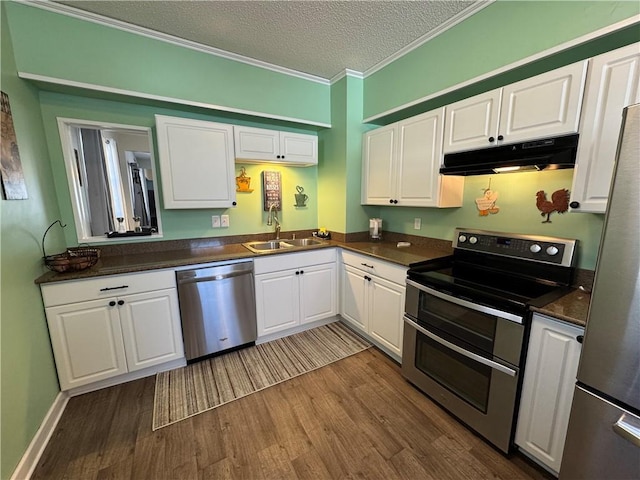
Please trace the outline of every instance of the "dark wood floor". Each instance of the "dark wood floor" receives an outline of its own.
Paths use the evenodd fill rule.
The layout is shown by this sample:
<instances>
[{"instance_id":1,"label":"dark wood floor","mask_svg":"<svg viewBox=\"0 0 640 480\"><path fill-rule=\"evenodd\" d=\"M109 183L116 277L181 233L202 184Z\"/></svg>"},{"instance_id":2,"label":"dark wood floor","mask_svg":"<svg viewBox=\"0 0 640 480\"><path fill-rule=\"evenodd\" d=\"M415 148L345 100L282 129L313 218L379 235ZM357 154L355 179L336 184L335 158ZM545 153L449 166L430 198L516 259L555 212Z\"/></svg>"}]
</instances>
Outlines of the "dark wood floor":
<instances>
[{"instance_id":1,"label":"dark wood floor","mask_svg":"<svg viewBox=\"0 0 640 480\"><path fill-rule=\"evenodd\" d=\"M384 479L552 479L517 455L507 458L469 431L401 378L398 365L373 348L341 361L154 432L151 428L155 376L72 398L33 475L34 479L219 479L302 478L306 479L343 478Z\"/></svg>"}]
</instances>

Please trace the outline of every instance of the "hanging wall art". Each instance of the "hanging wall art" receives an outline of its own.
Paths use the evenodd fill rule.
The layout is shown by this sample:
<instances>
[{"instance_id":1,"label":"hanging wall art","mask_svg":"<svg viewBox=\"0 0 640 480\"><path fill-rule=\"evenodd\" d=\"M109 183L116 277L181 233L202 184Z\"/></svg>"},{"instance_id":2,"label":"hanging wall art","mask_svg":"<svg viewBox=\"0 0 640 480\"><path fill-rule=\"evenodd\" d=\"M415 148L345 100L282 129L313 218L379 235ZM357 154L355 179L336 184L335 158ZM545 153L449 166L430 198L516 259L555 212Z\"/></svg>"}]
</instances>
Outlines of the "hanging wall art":
<instances>
[{"instance_id":1,"label":"hanging wall art","mask_svg":"<svg viewBox=\"0 0 640 480\"><path fill-rule=\"evenodd\" d=\"M19 200L28 198L24 176L18 148L17 141L8 96L5 92L0 92L1 110L1 115L0 122L1 126L0 149L0 155L2 186L4 198L8 200Z\"/></svg>"},{"instance_id":2,"label":"hanging wall art","mask_svg":"<svg viewBox=\"0 0 640 480\"><path fill-rule=\"evenodd\" d=\"M490 214L496 214L500 211L500 207L497 206L496 203L498 196L498 192L491 189L491 178L489 178L489 183L488 188L483 190L483 196L475 199L476 204L479 211L479 216L487 216Z\"/></svg>"},{"instance_id":3,"label":"hanging wall art","mask_svg":"<svg viewBox=\"0 0 640 480\"><path fill-rule=\"evenodd\" d=\"M561 214L567 212L569 207L569 202L570 194L568 189L559 189L551 194L551 201L547 200L547 194L542 189L536 193L536 207L541 213L542 218L546 215L546 219L541 222L543 223L551 223L550 216L554 211Z\"/></svg>"}]
</instances>

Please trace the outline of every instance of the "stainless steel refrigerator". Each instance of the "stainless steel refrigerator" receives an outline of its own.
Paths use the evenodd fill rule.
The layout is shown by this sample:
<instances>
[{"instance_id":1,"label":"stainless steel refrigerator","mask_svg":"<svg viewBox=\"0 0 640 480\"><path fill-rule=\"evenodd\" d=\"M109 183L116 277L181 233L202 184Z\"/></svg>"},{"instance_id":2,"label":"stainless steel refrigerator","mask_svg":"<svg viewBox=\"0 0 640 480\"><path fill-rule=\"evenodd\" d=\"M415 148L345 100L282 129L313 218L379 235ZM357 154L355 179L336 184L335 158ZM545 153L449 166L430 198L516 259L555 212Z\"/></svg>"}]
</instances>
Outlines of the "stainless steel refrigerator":
<instances>
[{"instance_id":1,"label":"stainless steel refrigerator","mask_svg":"<svg viewBox=\"0 0 640 480\"><path fill-rule=\"evenodd\" d=\"M560 473L560 480L585 479L640 479L640 199L640 104L625 108L613 181L597 263L589 313Z\"/></svg>"}]
</instances>

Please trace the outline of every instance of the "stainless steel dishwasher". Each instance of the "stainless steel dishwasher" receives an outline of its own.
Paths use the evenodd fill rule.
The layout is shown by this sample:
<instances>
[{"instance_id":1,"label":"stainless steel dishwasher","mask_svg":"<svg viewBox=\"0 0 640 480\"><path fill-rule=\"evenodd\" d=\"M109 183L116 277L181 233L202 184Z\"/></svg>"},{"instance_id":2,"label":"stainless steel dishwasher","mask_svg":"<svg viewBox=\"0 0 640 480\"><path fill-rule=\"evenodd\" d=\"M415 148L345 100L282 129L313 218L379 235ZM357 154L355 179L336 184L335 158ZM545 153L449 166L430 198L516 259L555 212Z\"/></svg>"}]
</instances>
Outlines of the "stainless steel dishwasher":
<instances>
[{"instance_id":1,"label":"stainless steel dishwasher","mask_svg":"<svg viewBox=\"0 0 640 480\"><path fill-rule=\"evenodd\" d=\"M257 330L253 270L253 260L238 263L224 264L177 272L178 291L186 359L190 360L253 342L257 339Z\"/></svg>"}]
</instances>

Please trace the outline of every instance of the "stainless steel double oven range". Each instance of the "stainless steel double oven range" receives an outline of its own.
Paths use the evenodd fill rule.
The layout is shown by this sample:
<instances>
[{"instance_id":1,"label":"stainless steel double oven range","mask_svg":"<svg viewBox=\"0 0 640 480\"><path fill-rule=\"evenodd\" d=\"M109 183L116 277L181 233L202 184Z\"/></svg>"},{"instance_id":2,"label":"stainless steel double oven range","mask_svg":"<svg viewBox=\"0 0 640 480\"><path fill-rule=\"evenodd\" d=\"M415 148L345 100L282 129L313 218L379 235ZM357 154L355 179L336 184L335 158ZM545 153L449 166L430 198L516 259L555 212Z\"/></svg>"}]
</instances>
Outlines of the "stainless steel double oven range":
<instances>
[{"instance_id":1,"label":"stainless steel double oven range","mask_svg":"<svg viewBox=\"0 0 640 480\"><path fill-rule=\"evenodd\" d=\"M402 364L402 373L412 383L451 413L505 453L509 453L512 443L530 320L530 306L543 306L567 293L573 276L577 241L558 238L501 233L458 228L455 233L452 256L432 261L409 270L407 279Z\"/></svg>"}]
</instances>

